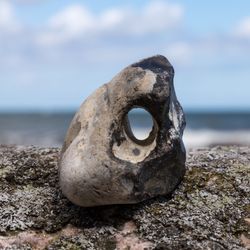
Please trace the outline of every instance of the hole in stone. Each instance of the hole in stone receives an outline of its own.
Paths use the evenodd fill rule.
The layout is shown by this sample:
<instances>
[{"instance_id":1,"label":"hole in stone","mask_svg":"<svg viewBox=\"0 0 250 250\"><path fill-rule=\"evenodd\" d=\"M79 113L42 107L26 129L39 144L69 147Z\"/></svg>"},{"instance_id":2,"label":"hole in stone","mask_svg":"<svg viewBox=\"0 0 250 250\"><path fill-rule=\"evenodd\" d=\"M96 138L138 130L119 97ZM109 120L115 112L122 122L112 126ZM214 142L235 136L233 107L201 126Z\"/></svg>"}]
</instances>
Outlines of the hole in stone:
<instances>
[{"instance_id":1,"label":"hole in stone","mask_svg":"<svg viewBox=\"0 0 250 250\"><path fill-rule=\"evenodd\" d=\"M150 113L144 109L142 108L134 108L130 110L127 116L130 127L131 132L136 139L141 141L145 140L149 137L151 132L153 128L154 122L152 117Z\"/></svg>"}]
</instances>

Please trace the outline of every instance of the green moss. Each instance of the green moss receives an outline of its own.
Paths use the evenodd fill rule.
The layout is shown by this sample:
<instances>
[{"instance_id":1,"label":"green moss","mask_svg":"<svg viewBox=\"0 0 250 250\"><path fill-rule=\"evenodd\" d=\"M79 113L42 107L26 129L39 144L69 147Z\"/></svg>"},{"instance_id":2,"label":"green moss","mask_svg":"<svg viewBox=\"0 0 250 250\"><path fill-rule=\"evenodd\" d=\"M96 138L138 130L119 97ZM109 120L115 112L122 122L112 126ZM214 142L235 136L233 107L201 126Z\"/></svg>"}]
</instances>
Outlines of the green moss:
<instances>
[{"instance_id":1,"label":"green moss","mask_svg":"<svg viewBox=\"0 0 250 250\"><path fill-rule=\"evenodd\" d=\"M7 167L5 168L0 168L0 179L4 179L6 174L7 172L8 174L8 170L9 171Z\"/></svg>"},{"instance_id":2,"label":"green moss","mask_svg":"<svg viewBox=\"0 0 250 250\"><path fill-rule=\"evenodd\" d=\"M244 209L249 216L250 218L250 204L248 204L244 206ZM250 202L249 201L249 203L250 203Z\"/></svg>"},{"instance_id":3,"label":"green moss","mask_svg":"<svg viewBox=\"0 0 250 250\"><path fill-rule=\"evenodd\" d=\"M107 239L99 239L97 245L98 249L113 250L117 249L116 248L116 242L114 238L109 238Z\"/></svg>"}]
</instances>

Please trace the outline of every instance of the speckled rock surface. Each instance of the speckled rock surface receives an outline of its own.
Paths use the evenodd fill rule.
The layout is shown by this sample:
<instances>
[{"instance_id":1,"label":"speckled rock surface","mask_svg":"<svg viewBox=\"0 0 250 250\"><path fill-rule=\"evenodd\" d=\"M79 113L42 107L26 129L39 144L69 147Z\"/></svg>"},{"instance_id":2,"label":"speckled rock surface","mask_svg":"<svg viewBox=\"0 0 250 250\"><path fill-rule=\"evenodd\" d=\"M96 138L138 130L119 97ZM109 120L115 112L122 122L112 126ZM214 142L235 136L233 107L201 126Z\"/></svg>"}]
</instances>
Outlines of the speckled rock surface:
<instances>
[{"instance_id":1,"label":"speckled rock surface","mask_svg":"<svg viewBox=\"0 0 250 250\"><path fill-rule=\"evenodd\" d=\"M172 196L159 198L135 205L125 205L90 208L81 208L74 205L61 195L58 183L58 161L59 149L42 149L31 147L14 147L0 146L0 249L130 249L199 249L249 249L250 243L250 148L226 147L207 148L189 152L187 165L188 169L184 180Z\"/></svg>"},{"instance_id":2,"label":"speckled rock surface","mask_svg":"<svg viewBox=\"0 0 250 250\"><path fill-rule=\"evenodd\" d=\"M171 193L181 181L185 173L186 152L182 140L183 131L185 126L185 120L183 110L176 97L173 80L174 76L174 69L168 60L163 56L158 55L143 60L127 67L118 74L108 83L100 87L84 101L72 122L66 136L60 163L60 180L61 188L65 196L75 204L85 207L116 204L126 204L137 203L157 196ZM137 107L144 108L153 119L153 127L148 137L144 140L137 139L131 128L128 116L128 112Z\"/></svg>"}]
</instances>

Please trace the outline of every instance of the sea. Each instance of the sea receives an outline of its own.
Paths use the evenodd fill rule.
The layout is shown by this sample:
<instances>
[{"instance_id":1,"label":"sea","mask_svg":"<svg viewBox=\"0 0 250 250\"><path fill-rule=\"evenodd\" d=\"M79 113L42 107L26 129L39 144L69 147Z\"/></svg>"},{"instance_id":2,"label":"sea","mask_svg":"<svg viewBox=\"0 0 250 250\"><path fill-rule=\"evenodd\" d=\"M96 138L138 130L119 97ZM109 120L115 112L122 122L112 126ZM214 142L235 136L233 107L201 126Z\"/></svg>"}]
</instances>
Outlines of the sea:
<instances>
[{"instance_id":1,"label":"sea","mask_svg":"<svg viewBox=\"0 0 250 250\"><path fill-rule=\"evenodd\" d=\"M0 144L9 145L32 145L42 147L61 147L63 143L66 132L74 115L74 112L52 112L8 113L4 112L0 114ZM219 145L229 145L250 146L250 111L248 112L186 112L186 118L187 124L184 135L184 143L187 149L189 149ZM143 113L133 113L131 118L134 122L131 126L134 133L138 139L145 137L152 126L147 116Z\"/></svg>"}]
</instances>

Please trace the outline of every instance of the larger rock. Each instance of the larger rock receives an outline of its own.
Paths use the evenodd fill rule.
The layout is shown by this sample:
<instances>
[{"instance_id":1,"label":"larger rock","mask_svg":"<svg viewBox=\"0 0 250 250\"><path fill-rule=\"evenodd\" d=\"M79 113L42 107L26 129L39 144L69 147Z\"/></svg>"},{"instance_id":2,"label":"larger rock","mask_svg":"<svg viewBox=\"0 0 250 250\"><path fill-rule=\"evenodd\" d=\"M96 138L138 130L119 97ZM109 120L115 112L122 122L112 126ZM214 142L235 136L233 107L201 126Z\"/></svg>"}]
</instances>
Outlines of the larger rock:
<instances>
[{"instance_id":1,"label":"larger rock","mask_svg":"<svg viewBox=\"0 0 250 250\"><path fill-rule=\"evenodd\" d=\"M215 250L245 250L250 248L250 148L230 147L222 147L210 148L189 152L187 160L187 171L183 181L179 186L173 196L161 197L135 205L107 206L92 208L83 208L74 205L61 195L58 183L57 165L59 149L42 149L31 147L14 147L0 146L0 249L12 250L21 249L25 250L36 249L86 249L90 250L133 249L152 249Z\"/></svg>"},{"instance_id":2,"label":"larger rock","mask_svg":"<svg viewBox=\"0 0 250 250\"><path fill-rule=\"evenodd\" d=\"M185 171L185 150L182 140L182 136L185 123L182 109L176 98L173 82L174 70L168 60L162 56L156 56L141 61L126 68L112 80L95 91L83 104L73 120L66 137L60 164L60 184L64 194L73 202L81 206L95 206L102 205L136 203L157 196L171 193L183 178ZM136 107L142 107L152 115L154 125L148 138L144 140L137 139L131 130L127 115L129 111Z\"/></svg>"}]
</instances>

